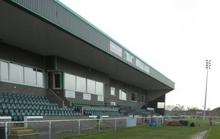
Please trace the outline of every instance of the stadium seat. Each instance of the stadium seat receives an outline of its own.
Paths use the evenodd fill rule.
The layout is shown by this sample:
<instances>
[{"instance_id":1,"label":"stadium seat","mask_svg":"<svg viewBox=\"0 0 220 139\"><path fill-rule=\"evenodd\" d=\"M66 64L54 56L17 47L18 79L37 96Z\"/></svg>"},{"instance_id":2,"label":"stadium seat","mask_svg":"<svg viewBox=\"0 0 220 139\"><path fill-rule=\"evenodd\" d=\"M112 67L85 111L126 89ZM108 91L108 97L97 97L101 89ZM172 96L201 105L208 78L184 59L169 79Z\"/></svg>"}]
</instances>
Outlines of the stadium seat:
<instances>
[{"instance_id":1,"label":"stadium seat","mask_svg":"<svg viewBox=\"0 0 220 139\"><path fill-rule=\"evenodd\" d=\"M0 116L11 116L13 121L22 121L24 118L24 116L70 116L79 115L80 111L80 109L75 107L73 108L59 108L59 106L55 103L51 103L46 96L36 96L25 94L20 94L10 93L6 92L8 93L0 93Z\"/></svg>"}]
</instances>

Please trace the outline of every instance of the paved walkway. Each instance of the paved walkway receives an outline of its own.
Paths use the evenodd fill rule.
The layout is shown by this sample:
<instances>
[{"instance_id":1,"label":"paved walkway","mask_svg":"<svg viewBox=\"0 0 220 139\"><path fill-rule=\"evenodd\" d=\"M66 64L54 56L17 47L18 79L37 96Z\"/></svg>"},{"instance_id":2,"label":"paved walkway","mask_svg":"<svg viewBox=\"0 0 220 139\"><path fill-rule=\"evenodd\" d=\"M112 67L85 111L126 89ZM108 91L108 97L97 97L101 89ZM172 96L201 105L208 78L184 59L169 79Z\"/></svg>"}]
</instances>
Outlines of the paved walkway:
<instances>
[{"instance_id":1,"label":"paved walkway","mask_svg":"<svg viewBox=\"0 0 220 139\"><path fill-rule=\"evenodd\" d=\"M207 134L208 130L205 131L201 132L200 132L192 137L192 139L207 139Z\"/></svg>"}]
</instances>

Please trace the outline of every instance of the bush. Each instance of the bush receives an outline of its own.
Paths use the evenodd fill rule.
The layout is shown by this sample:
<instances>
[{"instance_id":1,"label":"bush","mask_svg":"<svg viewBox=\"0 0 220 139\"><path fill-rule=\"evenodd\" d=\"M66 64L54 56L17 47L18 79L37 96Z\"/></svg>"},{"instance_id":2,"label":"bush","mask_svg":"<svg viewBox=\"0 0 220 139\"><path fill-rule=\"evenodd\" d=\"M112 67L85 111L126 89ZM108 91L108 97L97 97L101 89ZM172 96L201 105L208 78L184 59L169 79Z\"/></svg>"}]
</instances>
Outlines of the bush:
<instances>
[{"instance_id":1,"label":"bush","mask_svg":"<svg viewBox=\"0 0 220 139\"><path fill-rule=\"evenodd\" d=\"M193 121L190 125L190 127L195 127L195 123Z\"/></svg>"},{"instance_id":2,"label":"bush","mask_svg":"<svg viewBox=\"0 0 220 139\"><path fill-rule=\"evenodd\" d=\"M188 121L186 120L181 120L179 121L182 126L188 126Z\"/></svg>"}]
</instances>

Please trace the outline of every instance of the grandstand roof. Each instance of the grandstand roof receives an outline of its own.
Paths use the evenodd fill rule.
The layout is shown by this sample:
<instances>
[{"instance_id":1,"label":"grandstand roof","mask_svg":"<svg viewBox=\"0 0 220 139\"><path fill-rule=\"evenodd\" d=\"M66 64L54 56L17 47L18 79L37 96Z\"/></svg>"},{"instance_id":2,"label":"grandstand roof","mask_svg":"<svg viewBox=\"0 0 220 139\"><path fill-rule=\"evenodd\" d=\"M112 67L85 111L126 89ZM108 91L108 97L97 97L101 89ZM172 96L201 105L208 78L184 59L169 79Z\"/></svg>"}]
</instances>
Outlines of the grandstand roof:
<instances>
[{"instance_id":1,"label":"grandstand roof","mask_svg":"<svg viewBox=\"0 0 220 139\"><path fill-rule=\"evenodd\" d=\"M62 57L68 60L70 60L100 71L104 73L111 78L149 90L166 90L167 92L174 89L174 82L169 79L152 67L143 61L116 41L98 29L90 23L71 10L69 9L60 2L56 0L33 1L13 0L8 0L6 1L0 1L0 13L1 17L8 17L0 21L0 41L14 45L23 49L28 50L43 55L54 55ZM143 62L149 69L148 73L134 64L129 63L125 59L111 53L109 49L109 46L111 42L122 48L123 50L128 52L135 56L135 58Z\"/></svg>"}]
</instances>

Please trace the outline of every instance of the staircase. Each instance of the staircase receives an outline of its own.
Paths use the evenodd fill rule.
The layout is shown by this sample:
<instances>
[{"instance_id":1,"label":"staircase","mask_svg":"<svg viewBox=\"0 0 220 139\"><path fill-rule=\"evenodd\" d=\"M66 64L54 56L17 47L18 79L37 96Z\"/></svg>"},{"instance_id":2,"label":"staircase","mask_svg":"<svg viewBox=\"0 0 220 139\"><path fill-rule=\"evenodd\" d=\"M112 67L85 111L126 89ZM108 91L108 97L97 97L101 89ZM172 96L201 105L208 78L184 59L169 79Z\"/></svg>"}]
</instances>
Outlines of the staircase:
<instances>
[{"instance_id":1,"label":"staircase","mask_svg":"<svg viewBox=\"0 0 220 139\"><path fill-rule=\"evenodd\" d=\"M70 104L71 106L70 101L68 101L65 97L61 96L60 96L56 93L57 92L51 89L48 89L47 94L48 99L52 102L56 103L61 107L70 106Z\"/></svg>"},{"instance_id":2,"label":"staircase","mask_svg":"<svg viewBox=\"0 0 220 139\"><path fill-rule=\"evenodd\" d=\"M32 129L27 128L23 127L16 127L11 129L11 133L9 137L11 139L39 139L39 137L40 133L37 132Z\"/></svg>"}]
</instances>

